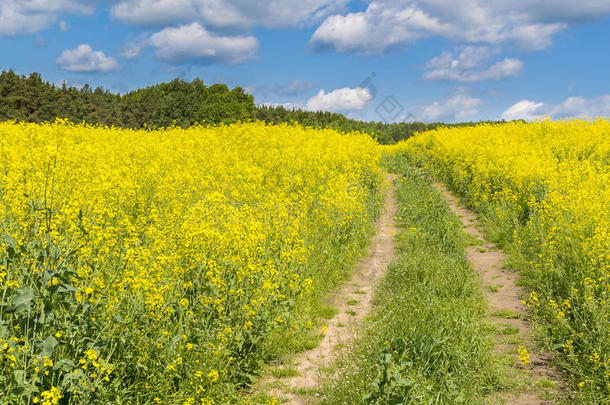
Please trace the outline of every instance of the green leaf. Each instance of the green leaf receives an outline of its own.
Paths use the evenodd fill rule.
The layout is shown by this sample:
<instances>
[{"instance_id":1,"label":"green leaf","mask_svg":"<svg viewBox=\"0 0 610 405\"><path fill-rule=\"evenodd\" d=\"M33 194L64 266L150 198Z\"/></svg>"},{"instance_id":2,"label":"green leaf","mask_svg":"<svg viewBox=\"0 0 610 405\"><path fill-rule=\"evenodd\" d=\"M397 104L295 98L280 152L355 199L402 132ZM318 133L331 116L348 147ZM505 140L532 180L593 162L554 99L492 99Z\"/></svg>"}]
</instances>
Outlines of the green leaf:
<instances>
[{"instance_id":1,"label":"green leaf","mask_svg":"<svg viewBox=\"0 0 610 405\"><path fill-rule=\"evenodd\" d=\"M56 361L55 367L60 370L64 372L71 372L74 368L74 363L72 360L68 359L63 359L57 362Z\"/></svg>"},{"instance_id":2,"label":"green leaf","mask_svg":"<svg viewBox=\"0 0 610 405\"><path fill-rule=\"evenodd\" d=\"M13 371L13 375L16 381L21 384L23 380L24 372L25 371L20 369L16 369L14 370Z\"/></svg>"},{"instance_id":3,"label":"green leaf","mask_svg":"<svg viewBox=\"0 0 610 405\"><path fill-rule=\"evenodd\" d=\"M9 246L13 247L16 246L17 243L15 239L10 235L8 233L4 232L3 239L5 243Z\"/></svg>"},{"instance_id":4,"label":"green leaf","mask_svg":"<svg viewBox=\"0 0 610 405\"><path fill-rule=\"evenodd\" d=\"M45 270L43 274L42 281L42 285L45 286L47 285L49 280L53 277L54 277L56 273Z\"/></svg>"},{"instance_id":5,"label":"green leaf","mask_svg":"<svg viewBox=\"0 0 610 405\"><path fill-rule=\"evenodd\" d=\"M7 254L9 259L11 260L13 259L15 255L15 251L13 247L11 246L10 245L7 249Z\"/></svg>"},{"instance_id":6,"label":"green leaf","mask_svg":"<svg viewBox=\"0 0 610 405\"><path fill-rule=\"evenodd\" d=\"M4 340L5 339L6 339L10 336L8 327L4 323L0 324L0 338Z\"/></svg>"},{"instance_id":7,"label":"green leaf","mask_svg":"<svg viewBox=\"0 0 610 405\"><path fill-rule=\"evenodd\" d=\"M36 393L38 393L38 388L35 386L31 384L26 382L27 383L23 383L22 386L23 390L21 395L26 397Z\"/></svg>"},{"instance_id":8,"label":"green leaf","mask_svg":"<svg viewBox=\"0 0 610 405\"><path fill-rule=\"evenodd\" d=\"M175 335L172 339L170 343L170 347L175 347L177 343L181 340L181 335Z\"/></svg>"},{"instance_id":9,"label":"green leaf","mask_svg":"<svg viewBox=\"0 0 610 405\"><path fill-rule=\"evenodd\" d=\"M17 289L17 293L13 298L12 304L16 306L18 305L27 304L34 298L34 294L33 290L29 287L24 287L18 290Z\"/></svg>"},{"instance_id":10,"label":"green leaf","mask_svg":"<svg viewBox=\"0 0 610 405\"><path fill-rule=\"evenodd\" d=\"M54 337L50 335L45 340L40 343L41 349L41 353L43 356L52 357L53 352L55 347L57 346L58 342Z\"/></svg>"},{"instance_id":11,"label":"green leaf","mask_svg":"<svg viewBox=\"0 0 610 405\"><path fill-rule=\"evenodd\" d=\"M12 305L6 308L6 312L9 313L13 312L18 313L24 312L29 309L30 303L35 296L33 290L29 287L24 287L16 291L16 292L12 300Z\"/></svg>"},{"instance_id":12,"label":"green leaf","mask_svg":"<svg viewBox=\"0 0 610 405\"><path fill-rule=\"evenodd\" d=\"M57 289L57 292L60 293L67 293L74 292L78 291L78 289L68 284L60 284Z\"/></svg>"}]
</instances>

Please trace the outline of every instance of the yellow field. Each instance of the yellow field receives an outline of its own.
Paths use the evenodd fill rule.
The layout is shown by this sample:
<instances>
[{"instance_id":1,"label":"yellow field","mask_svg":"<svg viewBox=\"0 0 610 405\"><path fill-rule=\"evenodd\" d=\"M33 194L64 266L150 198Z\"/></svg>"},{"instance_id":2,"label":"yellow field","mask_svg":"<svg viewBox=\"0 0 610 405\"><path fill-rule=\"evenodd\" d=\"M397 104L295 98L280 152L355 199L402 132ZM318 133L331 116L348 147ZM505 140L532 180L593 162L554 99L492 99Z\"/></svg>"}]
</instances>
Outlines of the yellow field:
<instances>
[{"instance_id":1,"label":"yellow field","mask_svg":"<svg viewBox=\"0 0 610 405\"><path fill-rule=\"evenodd\" d=\"M366 241L368 229L379 208L381 176L378 147L369 136L357 133L343 135L331 130L313 130L289 125L269 126L259 123L203 128L138 131L80 126L60 122L47 125L0 123L0 249L2 253L0 265L0 389L6 402L73 403L165 403L208 404L228 399L270 353L274 345L312 327L307 302L316 290L324 291L341 278Z\"/></svg>"},{"instance_id":2,"label":"yellow field","mask_svg":"<svg viewBox=\"0 0 610 405\"><path fill-rule=\"evenodd\" d=\"M319 297L344 278L370 236L370 227L380 210L382 173L379 163L383 153L393 155L390 164L414 163L448 184L482 215L494 240L505 248L531 294L523 301L548 332L547 345L562 353L561 360L574 387L586 401L597 402L610 395L610 121L586 121L515 123L433 130L391 147L381 147L367 134L316 130L295 125L266 126L262 123L242 123L228 126L134 130L80 126L61 121L50 125L0 123L0 393L0 403L79 404L83 403L202 404L236 402L262 365L275 355L308 347L319 335Z\"/></svg>"},{"instance_id":3,"label":"yellow field","mask_svg":"<svg viewBox=\"0 0 610 405\"><path fill-rule=\"evenodd\" d=\"M496 238L512 251L513 264L521 270L531 294L525 302L545 323L551 346L564 353L563 359L577 388L589 399L601 400L610 396L610 121L601 119L595 121L577 120L557 122L513 123L437 130L424 133L396 146L386 147L386 153L400 153L404 159L416 162L452 187L495 228Z\"/></svg>"}]
</instances>

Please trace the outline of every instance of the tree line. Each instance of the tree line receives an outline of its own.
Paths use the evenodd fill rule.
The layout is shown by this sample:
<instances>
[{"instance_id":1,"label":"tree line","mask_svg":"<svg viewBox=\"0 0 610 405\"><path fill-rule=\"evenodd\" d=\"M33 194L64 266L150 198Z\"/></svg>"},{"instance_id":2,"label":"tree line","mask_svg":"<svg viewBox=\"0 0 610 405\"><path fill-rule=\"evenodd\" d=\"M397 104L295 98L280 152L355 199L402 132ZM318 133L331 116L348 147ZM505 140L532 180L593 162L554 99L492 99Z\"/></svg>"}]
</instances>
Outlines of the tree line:
<instances>
[{"instance_id":1,"label":"tree line","mask_svg":"<svg viewBox=\"0 0 610 405\"><path fill-rule=\"evenodd\" d=\"M188 127L196 123L210 124L231 123L258 119L270 123L294 122L317 128L331 128L342 131L358 130L376 136L381 143L393 143L410 137L416 132L433 129L445 123L424 123L420 122L400 123L367 122L351 119L339 113L306 111L281 107L255 106L254 97L239 87L230 89L224 84L213 84L207 87L200 78L189 82L178 79L129 92L123 95L113 93L100 87L93 89L87 84L80 88L65 85L57 86L43 80L40 74L20 75L11 70L0 73L0 120L14 120L28 122L53 122L57 117L69 119L73 122L132 128L177 126ZM452 125L471 125L474 123L451 124Z\"/></svg>"}]
</instances>

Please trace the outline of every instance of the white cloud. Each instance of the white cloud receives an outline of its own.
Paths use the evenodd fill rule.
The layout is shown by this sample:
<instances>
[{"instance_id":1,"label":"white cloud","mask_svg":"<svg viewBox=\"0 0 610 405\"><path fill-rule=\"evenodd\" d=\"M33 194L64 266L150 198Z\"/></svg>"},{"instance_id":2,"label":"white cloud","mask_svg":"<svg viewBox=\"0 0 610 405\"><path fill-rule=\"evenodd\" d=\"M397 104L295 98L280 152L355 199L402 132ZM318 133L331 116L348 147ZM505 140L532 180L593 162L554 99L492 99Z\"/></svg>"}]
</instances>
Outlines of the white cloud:
<instances>
[{"instance_id":1,"label":"white cloud","mask_svg":"<svg viewBox=\"0 0 610 405\"><path fill-rule=\"evenodd\" d=\"M341 12L349 1L345 0L332 1L328 0L271 0L263 2L258 2L239 0L120 0L111 8L111 13L114 18L121 22L134 25L164 27L168 25L180 23L188 23L197 21L207 26L218 28L229 28L246 29L256 25L262 25L271 28L283 28L309 24L316 22L333 13Z\"/></svg>"},{"instance_id":2,"label":"white cloud","mask_svg":"<svg viewBox=\"0 0 610 405\"><path fill-rule=\"evenodd\" d=\"M561 103L557 105L531 101L527 100L522 100L516 103L503 112L501 118L506 120L523 119L529 121L542 118L547 116L553 119L572 118L590 118L598 116L610 117L610 95L603 95L601 96L592 98L576 97L569 97Z\"/></svg>"},{"instance_id":3,"label":"white cloud","mask_svg":"<svg viewBox=\"0 0 610 405\"><path fill-rule=\"evenodd\" d=\"M429 105L422 107L417 117L423 121L462 121L474 118L478 113L478 108L481 103L480 99L470 96L465 89L458 89L452 96L440 101L436 101Z\"/></svg>"},{"instance_id":4,"label":"white cloud","mask_svg":"<svg viewBox=\"0 0 610 405\"><path fill-rule=\"evenodd\" d=\"M198 63L207 64L217 62L229 64L236 64L254 57L259 45L258 40L251 35L225 36L215 34L208 31L198 23L172 28L167 28L150 36L149 44L156 48L155 55L160 59L175 64L188 61Z\"/></svg>"},{"instance_id":5,"label":"white cloud","mask_svg":"<svg viewBox=\"0 0 610 405\"><path fill-rule=\"evenodd\" d=\"M530 121L535 120L535 119L544 115L544 105L545 104L527 100L521 100L513 105L503 112L500 118L509 121L511 120L522 119Z\"/></svg>"},{"instance_id":6,"label":"white cloud","mask_svg":"<svg viewBox=\"0 0 610 405\"><path fill-rule=\"evenodd\" d=\"M323 89L319 90L317 94L310 98L306 102L298 101L294 101L281 103L275 102L265 102L260 104L265 106L276 107L281 106L287 109L300 109L310 111L324 111L350 113L355 111L362 110L373 98L368 89L358 87L354 88L342 88L327 92Z\"/></svg>"},{"instance_id":7,"label":"white cloud","mask_svg":"<svg viewBox=\"0 0 610 405\"><path fill-rule=\"evenodd\" d=\"M483 43L490 44L513 43L525 49L538 50L548 47L552 42L553 35L573 24L602 19L610 13L610 3L606 0L582 0L577 3L569 0L463 0L456 6L455 0L372 0L364 12L352 12L344 15L338 14L327 17L313 35L311 41L315 48L321 49L329 48L340 52L381 53L391 48L408 44L420 38L438 36L465 43Z\"/></svg>"},{"instance_id":8,"label":"white cloud","mask_svg":"<svg viewBox=\"0 0 610 405\"><path fill-rule=\"evenodd\" d=\"M351 13L344 16L340 15L329 16L314 33L311 40L314 46L321 49L330 48L340 52L355 51L365 53L380 53L393 46L411 42L428 35L429 32L443 30L438 20L424 13L416 7L410 5L398 8L386 6L385 2L373 1L365 12Z\"/></svg>"},{"instance_id":9,"label":"white cloud","mask_svg":"<svg viewBox=\"0 0 610 405\"><path fill-rule=\"evenodd\" d=\"M368 89L358 88L347 88L337 89L327 93L322 89L314 96L309 99L305 106L305 110L316 111L350 111L363 109L369 101L373 98Z\"/></svg>"},{"instance_id":10,"label":"white cloud","mask_svg":"<svg viewBox=\"0 0 610 405\"><path fill-rule=\"evenodd\" d=\"M144 33L139 35L125 44L120 51L120 54L123 58L130 59L140 58L146 47L150 45L149 41L148 34Z\"/></svg>"},{"instance_id":11,"label":"white cloud","mask_svg":"<svg viewBox=\"0 0 610 405\"><path fill-rule=\"evenodd\" d=\"M432 69L424 73L423 78L427 80L444 80L462 82L476 82L492 80L497 80L517 76L522 70L523 64L520 60L512 58L506 58L491 65L487 63L493 52L488 47L481 47L467 46L458 54L454 56L452 52L444 52L439 56L432 59L425 67Z\"/></svg>"},{"instance_id":12,"label":"white cloud","mask_svg":"<svg viewBox=\"0 0 610 405\"><path fill-rule=\"evenodd\" d=\"M67 71L76 72L92 72L105 73L119 69L120 67L116 59L106 56L102 51L94 51L89 44L82 44L72 50L64 50L56 61L60 68Z\"/></svg>"},{"instance_id":13,"label":"white cloud","mask_svg":"<svg viewBox=\"0 0 610 405\"><path fill-rule=\"evenodd\" d=\"M555 118L571 118L592 117L599 116L610 117L610 95L604 95L589 99L582 97L570 97L550 111L549 115Z\"/></svg>"},{"instance_id":14,"label":"white cloud","mask_svg":"<svg viewBox=\"0 0 610 405\"><path fill-rule=\"evenodd\" d=\"M535 51L542 50L552 45L552 36L557 33L567 28L567 23L557 22L555 23L535 24L528 24L518 25L511 29L508 38L523 48Z\"/></svg>"},{"instance_id":15,"label":"white cloud","mask_svg":"<svg viewBox=\"0 0 610 405\"><path fill-rule=\"evenodd\" d=\"M61 32L67 32L69 28L68 24L64 21L63 20L59 21L58 25Z\"/></svg>"},{"instance_id":16,"label":"white cloud","mask_svg":"<svg viewBox=\"0 0 610 405\"><path fill-rule=\"evenodd\" d=\"M112 7L111 13L118 21L129 24L139 26L165 26L182 22L192 22L197 15L191 0L132 0L130 1L122 1Z\"/></svg>"},{"instance_id":17,"label":"white cloud","mask_svg":"<svg viewBox=\"0 0 610 405\"><path fill-rule=\"evenodd\" d=\"M57 20L58 15L65 12L70 12L84 14L89 14L93 12L96 1L76 0L0 0L0 36L7 36L36 33L46 28Z\"/></svg>"}]
</instances>

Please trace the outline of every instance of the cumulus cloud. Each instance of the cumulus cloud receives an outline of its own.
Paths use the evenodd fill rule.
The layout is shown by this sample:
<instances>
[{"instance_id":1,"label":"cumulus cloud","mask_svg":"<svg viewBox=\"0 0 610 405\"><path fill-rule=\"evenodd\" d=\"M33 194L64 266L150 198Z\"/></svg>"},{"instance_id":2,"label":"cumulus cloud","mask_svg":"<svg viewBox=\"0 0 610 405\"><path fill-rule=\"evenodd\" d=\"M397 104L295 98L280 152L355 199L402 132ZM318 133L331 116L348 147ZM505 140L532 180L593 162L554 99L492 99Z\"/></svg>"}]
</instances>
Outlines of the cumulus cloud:
<instances>
[{"instance_id":1,"label":"cumulus cloud","mask_svg":"<svg viewBox=\"0 0 610 405\"><path fill-rule=\"evenodd\" d=\"M426 66L430 70L424 73L423 78L427 80L442 80L462 82L476 82L502 79L516 76L521 73L523 64L520 60L512 58L506 58L490 65L488 62L493 52L487 47L478 47L468 46L456 55L451 52L444 52L439 56L432 59Z\"/></svg>"},{"instance_id":2,"label":"cumulus cloud","mask_svg":"<svg viewBox=\"0 0 610 405\"><path fill-rule=\"evenodd\" d=\"M527 100L521 100L513 105L503 112L500 118L508 121L520 119L531 121L544 115L544 111L545 107L543 103L538 103L533 101Z\"/></svg>"},{"instance_id":3,"label":"cumulus cloud","mask_svg":"<svg viewBox=\"0 0 610 405\"><path fill-rule=\"evenodd\" d=\"M526 49L539 50L548 47L552 42L553 35L573 24L602 19L610 13L610 2L603 0L583 0L577 3L567 0L464 0L457 8L454 0L372 0L365 11L333 15L326 18L312 36L311 41L316 49L333 49L340 52L381 53L397 46L403 46L420 38L438 36L466 43L484 43L491 44L512 43Z\"/></svg>"},{"instance_id":4,"label":"cumulus cloud","mask_svg":"<svg viewBox=\"0 0 610 405\"><path fill-rule=\"evenodd\" d=\"M470 96L466 89L458 89L454 94L443 100L433 102L432 104L422 107L417 118L423 121L462 121L471 119L478 114L478 108L481 103L480 99Z\"/></svg>"},{"instance_id":5,"label":"cumulus cloud","mask_svg":"<svg viewBox=\"0 0 610 405\"><path fill-rule=\"evenodd\" d=\"M169 63L176 64L189 61L204 64L219 62L233 65L254 57L259 45L258 40L250 35L226 36L211 33L198 23L172 28L167 28L152 35L149 40L150 45L156 48L155 53L156 57Z\"/></svg>"},{"instance_id":6,"label":"cumulus cloud","mask_svg":"<svg viewBox=\"0 0 610 405\"><path fill-rule=\"evenodd\" d=\"M111 9L112 16L118 21L132 25L164 27L171 24L188 23L197 21L207 26L218 28L231 28L246 29L258 24L271 28L283 28L309 24L320 20L333 13L341 12L350 0L271 0L264 2L255 2L239 0L119 0Z\"/></svg>"},{"instance_id":7,"label":"cumulus cloud","mask_svg":"<svg viewBox=\"0 0 610 405\"><path fill-rule=\"evenodd\" d=\"M309 98L306 102L298 101L293 101L281 103L275 102L266 102L260 104L262 105L276 107L281 106L287 109L300 109L310 111L324 111L350 113L356 111L362 110L373 98L368 89L357 87L355 88L345 88L337 89L328 92L323 89L319 90L317 94Z\"/></svg>"},{"instance_id":8,"label":"cumulus cloud","mask_svg":"<svg viewBox=\"0 0 610 405\"><path fill-rule=\"evenodd\" d=\"M165 26L182 22L192 22L196 17L196 13L191 0L134 0L119 2L112 7L111 12L112 16L122 23L139 26Z\"/></svg>"},{"instance_id":9,"label":"cumulus cloud","mask_svg":"<svg viewBox=\"0 0 610 405\"><path fill-rule=\"evenodd\" d=\"M0 0L0 36L7 36L36 33L46 28L57 20L58 16L64 12L69 12L83 14L89 14L93 12L96 1L76 0Z\"/></svg>"},{"instance_id":10,"label":"cumulus cloud","mask_svg":"<svg viewBox=\"0 0 610 405\"><path fill-rule=\"evenodd\" d=\"M559 104L553 104L523 100L516 103L504 111L500 118L507 120L523 119L529 121L545 117L549 117L553 119L572 118L590 118L598 116L610 117L610 95L603 95L601 96L592 98L576 97L570 97Z\"/></svg>"},{"instance_id":11,"label":"cumulus cloud","mask_svg":"<svg viewBox=\"0 0 610 405\"><path fill-rule=\"evenodd\" d=\"M250 35L225 35L212 32L196 21L190 24L166 28L151 35L146 33L138 36L127 42L120 51L120 55L127 59L139 58L147 47L155 47L155 57L171 64L190 63L203 64L222 63L234 65L255 57L259 44L257 39Z\"/></svg>"},{"instance_id":12,"label":"cumulus cloud","mask_svg":"<svg viewBox=\"0 0 610 405\"><path fill-rule=\"evenodd\" d=\"M364 53L380 53L393 46L411 42L428 35L431 32L438 32L442 30L439 20L426 14L416 7L412 5L396 8L382 1L373 1L365 12L351 13L344 16L340 15L329 16L314 33L311 40L315 48L320 50L331 48L340 52L354 51Z\"/></svg>"},{"instance_id":13,"label":"cumulus cloud","mask_svg":"<svg viewBox=\"0 0 610 405\"><path fill-rule=\"evenodd\" d=\"M144 51L146 47L150 45L148 36L147 32L139 35L126 43L122 48L120 52L121 57L128 59L134 59L140 57Z\"/></svg>"},{"instance_id":14,"label":"cumulus cloud","mask_svg":"<svg viewBox=\"0 0 610 405\"><path fill-rule=\"evenodd\" d=\"M356 88L347 88L337 89L327 93L322 89L314 96L309 99L305 105L305 109L312 111L350 111L363 109L369 101L373 98L368 89L358 87Z\"/></svg>"},{"instance_id":15,"label":"cumulus cloud","mask_svg":"<svg viewBox=\"0 0 610 405\"><path fill-rule=\"evenodd\" d=\"M56 61L60 68L67 71L76 72L91 72L106 73L116 70L120 68L119 64L116 59L106 56L102 51L94 51L89 44L82 44L72 50L64 50Z\"/></svg>"},{"instance_id":16,"label":"cumulus cloud","mask_svg":"<svg viewBox=\"0 0 610 405\"><path fill-rule=\"evenodd\" d=\"M610 117L610 95L604 95L597 97L588 99L583 97L570 97L550 111L549 115L555 118L571 118L592 117L599 116Z\"/></svg>"}]
</instances>

